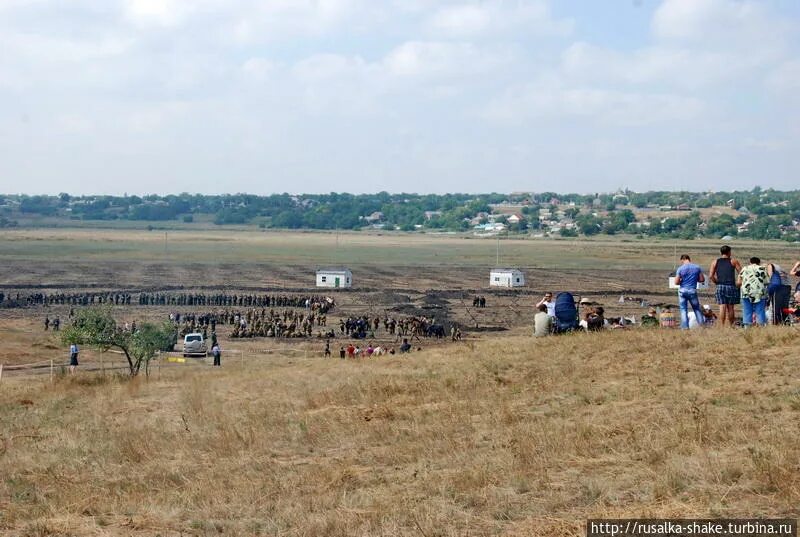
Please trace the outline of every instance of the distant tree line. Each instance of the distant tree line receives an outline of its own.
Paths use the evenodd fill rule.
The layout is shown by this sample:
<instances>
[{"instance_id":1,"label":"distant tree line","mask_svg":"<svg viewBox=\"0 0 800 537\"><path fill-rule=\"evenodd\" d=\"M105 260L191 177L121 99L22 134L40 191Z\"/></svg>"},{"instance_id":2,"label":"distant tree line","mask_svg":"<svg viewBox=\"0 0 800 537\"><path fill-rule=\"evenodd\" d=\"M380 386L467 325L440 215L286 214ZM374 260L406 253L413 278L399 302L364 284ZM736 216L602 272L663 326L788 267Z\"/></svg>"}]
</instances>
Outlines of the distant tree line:
<instances>
[{"instance_id":1,"label":"distant tree line","mask_svg":"<svg viewBox=\"0 0 800 537\"><path fill-rule=\"evenodd\" d=\"M17 217L60 217L79 220L188 221L204 220L220 225L257 225L263 228L301 229L360 229L371 226L409 231L416 229L462 231L490 222L507 224L508 232L526 232L539 229L542 214L560 214L559 220L570 224L560 228L559 235L566 236L615 234L682 238L735 236L739 235L759 239L798 240L797 223L800 219L800 191L780 191L756 187L749 191L717 192L674 192L656 191L640 193L630 191L590 194L561 194L553 192L508 194L464 194L424 195L404 193L350 194L344 193L260 196L247 194L211 195L192 194L133 196L74 196L64 193L54 196L0 195L0 227L14 227ZM507 214L492 215L492 205L520 206L521 221L510 223ZM702 209L728 206L737 212L703 216ZM679 216L663 217L667 209L685 211Z\"/></svg>"}]
</instances>

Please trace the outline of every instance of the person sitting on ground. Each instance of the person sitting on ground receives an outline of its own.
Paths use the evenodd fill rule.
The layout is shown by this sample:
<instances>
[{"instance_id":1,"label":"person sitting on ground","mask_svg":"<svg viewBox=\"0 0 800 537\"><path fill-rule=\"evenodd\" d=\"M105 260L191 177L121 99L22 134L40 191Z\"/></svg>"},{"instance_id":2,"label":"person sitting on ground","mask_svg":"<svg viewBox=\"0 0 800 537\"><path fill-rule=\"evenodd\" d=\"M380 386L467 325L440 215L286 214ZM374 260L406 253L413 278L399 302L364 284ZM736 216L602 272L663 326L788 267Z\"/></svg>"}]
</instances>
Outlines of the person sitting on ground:
<instances>
[{"instance_id":1,"label":"person sitting on ground","mask_svg":"<svg viewBox=\"0 0 800 537\"><path fill-rule=\"evenodd\" d=\"M547 312L551 317L555 317L555 301L554 303L552 292L547 292L542 299L536 304L537 310L541 305L545 305L547 308Z\"/></svg>"},{"instance_id":2,"label":"person sitting on ground","mask_svg":"<svg viewBox=\"0 0 800 537\"><path fill-rule=\"evenodd\" d=\"M642 316L640 326L649 328L653 327L658 327L660 323L659 322L658 314L656 308L650 307L647 314Z\"/></svg>"},{"instance_id":3,"label":"person sitting on ground","mask_svg":"<svg viewBox=\"0 0 800 537\"><path fill-rule=\"evenodd\" d=\"M411 345L408 341L408 339L404 338L399 350L401 354L408 353L409 353L411 349Z\"/></svg>"},{"instance_id":4,"label":"person sitting on ground","mask_svg":"<svg viewBox=\"0 0 800 537\"><path fill-rule=\"evenodd\" d=\"M587 331L597 331L602 330L605 326L604 309L601 305L591 309L586 314L585 318Z\"/></svg>"},{"instance_id":5,"label":"person sitting on ground","mask_svg":"<svg viewBox=\"0 0 800 537\"><path fill-rule=\"evenodd\" d=\"M625 329L627 328L625 324L624 323L624 317L620 317L618 318L614 318L610 319L610 324L609 328L612 329Z\"/></svg>"},{"instance_id":6,"label":"person sitting on ground","mask_svg":"<svg viewBox=\"0 0 800 537\"><path fill-rule=\"evenodd\" d=\"M704 318L705 325L712 326L716 323L717 315L713 310L709 304L702 305L702 311Z\"/></svg>"},{"instance_id":7,"label":"person sitting on ground","mask_svg":"<svg viewBox=\"0 0 800 537\"><path fill-rule=\"evenodd\" d=\"M541 303L538 307L538 311L534 318L534 337L542 337L552 334L553 318L548 313L547 305Z\"/></svg>"},{"instance_id":8,"label":"person sitting on ground","mask_svg":"<svg viewBox=\"0 0 800 537\"><path fill-rule=\"evenodd\" d=\"M675 328L677 324L676 318L670 305L665 306L660 315L660 326L663 328Z\"/></svg>"}]
</instances>

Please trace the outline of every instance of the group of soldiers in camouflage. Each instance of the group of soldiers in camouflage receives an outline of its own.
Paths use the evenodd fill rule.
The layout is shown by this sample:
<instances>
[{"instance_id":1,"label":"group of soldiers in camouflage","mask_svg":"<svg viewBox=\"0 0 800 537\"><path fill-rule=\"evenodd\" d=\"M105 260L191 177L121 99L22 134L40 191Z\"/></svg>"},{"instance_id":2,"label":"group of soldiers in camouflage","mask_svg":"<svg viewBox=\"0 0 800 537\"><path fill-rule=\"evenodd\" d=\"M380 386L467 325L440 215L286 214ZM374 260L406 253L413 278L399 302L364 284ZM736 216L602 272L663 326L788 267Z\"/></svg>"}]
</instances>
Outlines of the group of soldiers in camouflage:
<instances>
[{"instance_id":1,"label":"group of soldiers in camouflage","mask_svg":"<svg viewBox=\"0 0 800 537\"><path fill-rule=\"evenodd\" d=\"M212 330L215 330L217 324L233 324L234 313L227 311L217 311L219 312L181 314L180 312L174 312L169 314L169 320L178 325L185 324L189 324L200 327L211 327Z\"/></svg>"},{"instance_id":2,"label":"group of soldiers in camouflage","mask_svg":"<svg viewBox=\"0 0 800 537\"><path fill-rule=\"evenodd\" d=\"M406 336L414 336L418 337L428 335L429 329L436 324L435 318L429 319L423 316L410 316L397 319L386 316L382 319L378 316L371 318L365 315L360 317L351 317L340 320L339 326L341 334L347 337L361 338L374 337L380 326L383 325L385 330L389 335L401 337Z\"/></svg>"},{"instance_id":3,"label":"group of soldiers in camouflage","mask_svg":"<svg viewBox=\"0 0 800 537\"><path fill-rule=\"evenodd\" d=\"M260 308L279 307L292 307L305 308L326 313L335 305L333 298L315 295L309 296L273 295L215 294L210 295L193 293L172 294L164 293L140 293L139 298L139 305L206 306L256 307Z\"/></svg>"},{"instance_id":4,"label":"group of soldiers in camouflage","mask_svg":"<svg viewBox=\"0 0 800 537\"><path fill-rule=\"evenodd\" d=\"M292 310L285 310L281 313L271 309L267 313L265 309L260 310L250 309L243 315L237 313L234 317L231 338L274 337L311 337L315 326L320 327L326 327L327 315L318 311L313 310L309 313L303 313Z\"/></svg>"}]
</instances>

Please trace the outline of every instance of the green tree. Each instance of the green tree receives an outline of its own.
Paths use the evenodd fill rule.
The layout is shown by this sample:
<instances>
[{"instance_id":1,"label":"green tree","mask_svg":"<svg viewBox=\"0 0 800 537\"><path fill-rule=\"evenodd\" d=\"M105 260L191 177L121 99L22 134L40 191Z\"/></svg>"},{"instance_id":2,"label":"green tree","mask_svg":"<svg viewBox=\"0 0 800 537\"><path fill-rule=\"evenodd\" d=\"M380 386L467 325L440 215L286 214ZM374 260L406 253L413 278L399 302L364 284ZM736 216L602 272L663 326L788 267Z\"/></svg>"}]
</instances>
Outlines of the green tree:
<instances>
[{"instance_id":1,"label":"green tree","mask_svg":"<svg viewBox=\"0 0 800 537\"><path fill-rule=\"evenodd\" d=\"M559 230L559 233L561 237L570 238L578 237L578 233L576 230L563 227Z\"/></svg>"},{"instance_id":2,"label":"green tree","mask_svg":"<svg viewBox=\"0 0 800 537\"><path fill-rule=\"evenodd\" d=\"M133 333L119 328L108 307L95 307L79 310L72 324L61 333L62 343L93 346L105 352L111 349L118 349L124 354L128 363L130 377L137 376L144 365L145 372L149 374L149 364L159 351L170 350L175 343L176 333L174 326L168 322L158 324L145 322Z\"/></svg>"}]
</instances>

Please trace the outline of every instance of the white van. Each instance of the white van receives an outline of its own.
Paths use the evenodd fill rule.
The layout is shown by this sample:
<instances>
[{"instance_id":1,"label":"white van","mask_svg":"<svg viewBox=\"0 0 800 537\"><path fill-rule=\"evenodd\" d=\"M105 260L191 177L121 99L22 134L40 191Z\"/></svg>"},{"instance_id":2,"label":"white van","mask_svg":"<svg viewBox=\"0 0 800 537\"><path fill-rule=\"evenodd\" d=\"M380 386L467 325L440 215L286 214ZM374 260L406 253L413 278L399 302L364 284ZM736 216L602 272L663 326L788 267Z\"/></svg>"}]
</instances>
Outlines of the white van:
<instances>
[{"instance_id":1,"label":"white van","mask_svg":"<svg viewBox=\"0 0 800 537\"><path fill-rule=\"evenodd\" d=\"M183 352L183 357L196 356L207 356L207 350L206 345L202 333L192 333L184 335Z\"/></svg>"}]
</instances>

